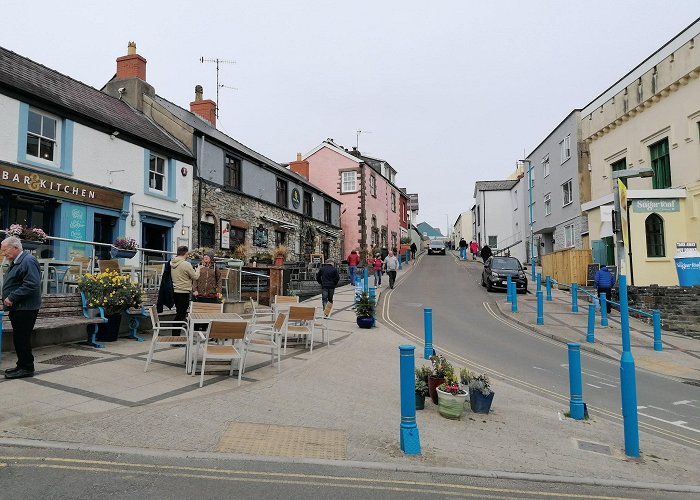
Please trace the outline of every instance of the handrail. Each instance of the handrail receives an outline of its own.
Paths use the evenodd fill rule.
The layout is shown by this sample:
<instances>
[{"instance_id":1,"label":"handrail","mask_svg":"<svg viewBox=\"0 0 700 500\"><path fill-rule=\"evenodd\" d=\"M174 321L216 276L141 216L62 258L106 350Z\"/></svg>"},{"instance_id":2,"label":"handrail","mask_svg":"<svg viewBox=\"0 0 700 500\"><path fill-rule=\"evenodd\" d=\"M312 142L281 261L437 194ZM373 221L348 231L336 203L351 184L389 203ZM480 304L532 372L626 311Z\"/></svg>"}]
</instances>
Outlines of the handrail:
<instances>
[{"instance_id":1,"label":"handrail","mask_svg":"<svg viewBox=\"0 0 700 500\"><path fill-rule=\"evenodd\" d=\"M653 313L649 313L639 309L628 306L629 311L632 311L649 318L653 318ZM552 284L556 284L559 286L565 287L571 289L571 286L566 284L560 283L556 279L551 279ZM582 288L578 288L577 290L593 298L597 298L597 296L593 294ZM609 299L606 296L606 302L618 307L615 308L619 309L620 303Z\"/></svg>"}]
</instances>

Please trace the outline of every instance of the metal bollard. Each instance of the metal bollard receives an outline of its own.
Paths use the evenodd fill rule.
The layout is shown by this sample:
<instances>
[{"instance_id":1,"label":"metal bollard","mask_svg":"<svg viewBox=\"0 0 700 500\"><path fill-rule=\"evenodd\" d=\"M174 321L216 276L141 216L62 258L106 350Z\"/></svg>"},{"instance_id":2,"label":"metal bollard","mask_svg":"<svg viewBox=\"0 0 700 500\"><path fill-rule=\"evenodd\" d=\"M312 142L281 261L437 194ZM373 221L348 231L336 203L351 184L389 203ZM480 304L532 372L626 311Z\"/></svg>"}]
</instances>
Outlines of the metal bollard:
<instances>
[{"instance_id":1,"label":"metal bollard","mask_svg":"<svg viewBox=\"0 0 700 500\"><path fill-rule=\"evenodd\" d=\"M397 257L398 257L398 269L401 270L402 268L402 255L399 253Z\"/></svg>"},{"instance_id":2,"label":"metal bollard","mask_svg":"<svg viewBox=\"0 0 700 500\"><path fill-rule=\"evenodd\" d=\"M589 343L594 343L595 341L594 333L595 327L595 304L589 304L588 309L588 324L586 340Z\"/></svg>"},{"instance_id":3,"label":"metal bollard","mask_svg":"<svg viewBox=\"0 0 700 500\"><path fill-rule=\"evenodd\" d=\"M541 289L541 273L538 273L536 279L536 291L540 291Z\"/></svg>"},{"instance_id":4,"label":"metal bollard","mask_svg":"<svg viewBox=\"0 0 700 500\"><path fill-rule=\"evenodd\" d=\"M513 300L511 298L512 290L512 283L513 285L512 279L510 274L508 275L507 276L507 303L509 303Z\"/></svg>"},{"instance_id":5,"label":"metal bollard","mask_svg":"<svg viewBox=\"0 0 700 500\"><path fill-rule=\"evenodd\" d=\"M376 305L376 291L375 287L370 287L369 290L369 296L370 302Z\"/></svg>"},{"instance_id":6,"label":"metal bollard","mask_svg":"<svg viewBox=\"0 0 700 500\"><path fill-rule=\"evenodd\" d=\"M405 262L408 263L410 259L409 258L409 250L406 250L405 253Z\"/></svg>"},{"instance_id":7,"label":"metal bollard","mask_svg":"<svg viewBox=\"0 0 700 500\"><path fill-rule=\"evenodd\" d=\"M432 356L434 352L432 341L432 308L424 308L424 359L428 360Z\"/></svg>"},{"instance_id":8,"label":"metal bollard","mask_svg":"<svg viewBox=\"0 0 700 500\"><path fill-rule=\"evenodd\" d=\"M600 297L601 317L601 326L606 327L608 326L607 307L607 302L606 295L605 293L601 293Z\"/></svg>"},{"instance_id":9,"label":"metal bollard","mask_svg":"<svg viewBox=\"0 0 700 500\"><path fill-rule=\"evenodd\" d=\"M660 352L663 350L661 338L661 319L659 310L653 310L652 313L653 324L654 346L654 351Z\"/></svg>"},{"instance_id":10,"label":"metal bollard","mask_svg":"<svg viewBox=\"0 0 700 500\"><path fill-rule=\"evenodd\" d=\"M540 325L544 324L543 311L543 294L541 290L536 292L537 300L537 317L536 324Z\"/></svg>"},{"instance_id":11,"label":"metal bollard","mask_svg":"<svg viewBox=\"0 0 700 500\"><path fill-rule=\"evenodd\" d=\"M568 343L568 358L569 370L570 392L570 416L577 420L583 420L585 413L585 404L582 397L581 359L580 358L580 343Z\"/></svg>"},{"instance_id":12,"label":"metal bollard","mask_svg":"<svg viewBox=\"0 0 700 500\"><path fill-rule=\"evenodd\" d=\"M551 280L550 276L546 276L546 300L548 301L552 301L551 286Z\"/></svg>"},{"instance_id":13,"label":"metal bollard","mask_svg":"<svg viewBox=\"0 0 700 500\"><path fill-rule=\"evenodd\" d=\"M401 449L406 455L421 454L420 446L419 433L416 421L415 388L415 367L414 354L415 346L411 345L399 345L400 355L400 397L401 401L400 444Z\"/></svg>"},{"instance_id":14,"label":"metal bollard","mask_svg":"<svg viewBox=\"0 0 700 500\"><path fill-rule=\"evenodd\" d=\"M364 269L364 282L363 289L365 293L368 293L369 286L368 273L368 269L366 266Z\"/></svg>"},{"instance_id":15,"label":"metal bollard","mask_svg":"<svg viewBox=\"0 0 700 500\"><path fill-rule=\"evenodd\" d=\"M572 283L571 285L572 307L571 309L573 313L577 313L578 311L578 292L577 283Z\"/></svg>"},{"instance_id":16,"label":"metal bollard","mask_svg":"<svg viewBox=\"0 0 700 500\"><path fill-rule=\"evenodd\" d=\"M515 283L512 283L511 288L512 292L511 293L511 311L514 312L518 312L517 301L517 292Z\"/></svg>"}]
</instances>

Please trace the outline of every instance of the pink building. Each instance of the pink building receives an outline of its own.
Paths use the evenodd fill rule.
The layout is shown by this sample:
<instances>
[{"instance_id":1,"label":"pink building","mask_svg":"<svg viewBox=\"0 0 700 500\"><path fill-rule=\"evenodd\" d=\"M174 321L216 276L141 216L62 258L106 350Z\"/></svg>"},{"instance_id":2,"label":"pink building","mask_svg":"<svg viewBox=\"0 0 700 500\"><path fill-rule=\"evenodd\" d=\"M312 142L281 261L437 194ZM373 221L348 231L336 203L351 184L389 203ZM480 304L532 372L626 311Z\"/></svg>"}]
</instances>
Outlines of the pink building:
<instances>
[{"instance_id":1,"label":"pink building","mask_svg":"<svg viewBox=\"0 0 700 500\"><path fill-rule=\"evenodd\" d=\"M347 150L328 139L304 156L290 163L290 169L308 178L310 182L341 201L341 225L344 235L343 255L347 257L351 250L375 250L399 248L401 235L406 233L407 222L405 208L402 218L401 211L403 193L395 184L396 170L386 161L361 154L356 148Z\"/></svg>"}]
</instances>

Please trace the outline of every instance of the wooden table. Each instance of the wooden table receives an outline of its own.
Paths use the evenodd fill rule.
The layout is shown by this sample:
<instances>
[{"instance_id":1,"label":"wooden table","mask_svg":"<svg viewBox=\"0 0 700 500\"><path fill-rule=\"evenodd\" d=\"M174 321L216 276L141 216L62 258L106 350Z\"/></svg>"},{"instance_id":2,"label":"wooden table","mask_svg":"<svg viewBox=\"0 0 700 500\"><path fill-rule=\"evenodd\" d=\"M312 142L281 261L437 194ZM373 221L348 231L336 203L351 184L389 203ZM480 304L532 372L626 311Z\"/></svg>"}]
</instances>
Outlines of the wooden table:
<instances>
[{"instance_id":1,"label":"wooden table","mask_svg":"<svg viewBox=\"0 0 700 500\"><path fill-rule=\"evenodd\" d=\"M238 313L209 313L189 313L188 338L186 369L187 373L191 372L193 350L194 346L194 328L195 324L203 324L208 326L212 321L221 320L244 320Z\"/></svg>"}]
</instances>

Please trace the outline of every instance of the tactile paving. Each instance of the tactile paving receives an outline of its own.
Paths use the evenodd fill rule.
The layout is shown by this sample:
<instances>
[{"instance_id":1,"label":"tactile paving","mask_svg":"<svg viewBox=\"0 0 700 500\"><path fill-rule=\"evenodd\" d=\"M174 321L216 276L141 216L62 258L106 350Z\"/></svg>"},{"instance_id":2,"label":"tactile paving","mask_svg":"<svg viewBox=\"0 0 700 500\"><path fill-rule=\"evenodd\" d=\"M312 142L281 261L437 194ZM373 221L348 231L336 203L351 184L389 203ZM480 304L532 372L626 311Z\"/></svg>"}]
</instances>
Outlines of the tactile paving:
<instances>
[{"instance_id":1,"label":"tactile paving","mask_svg":"<svg viewBox=\"0 0 700 500\"><path fill-rule=\"evenodd\" d=\"M234 422L229 424L219 442L217 451L222 452L254 455L332 459L341 460L346 459L346 450L347 436L345 432L324 429L251 423Z\"/></svg>"},{"instance_id":2,"label":"tactile paving","mask_svg":"<svg viewBox=\"0 0 700 500\"><path fill-rule=\"evenodd\" d=\"M39 363L66 366L76 366L81 365L100 358L91 356L71 355L63 355L41 361L38 361Z\"/></svg>"}]
</instances>

